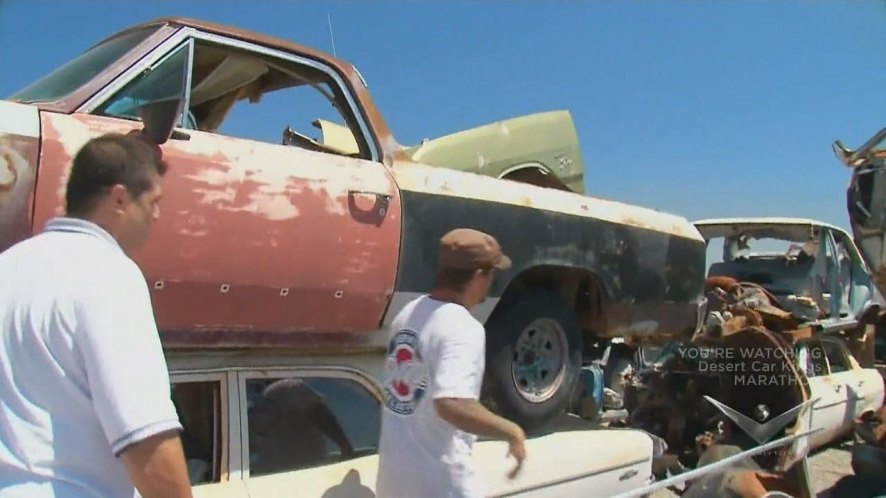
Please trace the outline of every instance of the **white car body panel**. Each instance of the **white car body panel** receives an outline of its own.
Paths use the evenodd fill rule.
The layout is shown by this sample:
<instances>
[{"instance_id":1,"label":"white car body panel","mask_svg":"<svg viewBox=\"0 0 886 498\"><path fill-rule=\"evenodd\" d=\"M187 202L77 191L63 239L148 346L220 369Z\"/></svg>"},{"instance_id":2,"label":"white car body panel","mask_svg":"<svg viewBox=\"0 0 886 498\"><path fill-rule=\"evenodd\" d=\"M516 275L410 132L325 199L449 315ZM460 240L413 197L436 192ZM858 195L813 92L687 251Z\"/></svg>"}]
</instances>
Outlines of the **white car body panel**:
<instances>
[{"instance_id":1,"label":"white car body panel","mask_svg":"<svg viewBox=\"0 0 886 498\"><path fill-rule=\"evenodd\" d=\"M816 448L832 440L839 432L847 408L844 392L835 390L833 381L826 376L808 378L811 394L811 399L819 399L813 406L811 429L822 429L810 436L810 448Z\"/></svg>"},{"instance_id":2,"label":"white car body panel","mask_svg":"<svg viewBox=\"0 0 886 498\"><path fill-rule=\"evenodd\" d=\"M247 379L316 376L357 381L380 402L380 391L376 383L379 365L368 356L341 357L263 356L234 354L230 355L172 354L169 360L172 384L213 381L220 383L218 444L222 462L218 482L194 485L193 491L196 498L254 498L288 496L327 498L346 497L373 497L379 456L371 454L340 462L322 463L312 467L257 476L249 476L249 440L246 383ZM502 441L481 439L474 444L474 463L489 496L552 497L595 496L611 496L647 486L652 478L653 438L642 430L606 428L572 415L564 415L540 429L542 435L529 438L526 443L528 457L519 475L511 481L507 476L516 462L507 456L507 444ZM360 444L355 450L372 452L373 448Z\"/></svg>"},{"instance_id":3,"label":"white car body panel","mask_svg":"<svg viewBox=\"0 0 886 498\"><path fill-rule=\"evenodd\" d=\"M834 344L841 352L849 370L831 373L831 364L826 375L809 376L810 399L818 399L813 408L811 426L812 430L821 429L810 437L810 443L813 449L828 443L852 429L853 420L864 412L875 410L884 404L884 379L875 368L862 368L848 351L843 340L825 337L814 338L818 341Z\"/></svg>"},{"instance_id":4,"label":"white car body panel","mask_svg":"<svg viewBox=\"0 0 886 498\"><path fill-rule=\"evenodd\" d=\"M652 475L653 440L643 431L599 428L573 417L565 417L556 423L555 432L528 440L526 444L528 457L520 474L513 481L506 476L513 467L514 460L506 458L507 444L501 441L480 440L474 446L474 461L489 496L542 497L611 496L647 485ZM214 498L249 497L253 498L274 497L292 493L302 497L364 498L373 496L378 465L378 454L338 463L293 471L194 487L195 497Z\"/></svg>"}]
</instances>

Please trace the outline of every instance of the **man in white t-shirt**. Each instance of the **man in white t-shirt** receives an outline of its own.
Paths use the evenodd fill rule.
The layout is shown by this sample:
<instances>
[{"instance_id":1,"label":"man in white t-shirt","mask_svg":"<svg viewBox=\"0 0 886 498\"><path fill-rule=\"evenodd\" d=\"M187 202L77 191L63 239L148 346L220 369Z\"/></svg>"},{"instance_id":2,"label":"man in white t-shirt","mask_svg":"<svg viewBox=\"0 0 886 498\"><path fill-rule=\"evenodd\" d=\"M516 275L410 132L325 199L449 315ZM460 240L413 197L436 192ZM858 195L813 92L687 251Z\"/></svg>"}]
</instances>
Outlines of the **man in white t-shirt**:
<instances>
[{"instance_id":1,"label":"man in white t-shirt","mask_svg":"<svg viewBox=\"0 0 886 498\"><path fill-rule=\"evenodd\" d=\"M472 463L472 446L478 434L508 441L510 453L518 462L511 476L518 472L525 457L524 432L518 425L492 413L478 401L485 367L485 329L468 310L485 298L497 269L508 269L512 263L494 238L487 234L471 229L456 229L443 236L440 242L437 273L432 292L407 304L393 320L385 367L384 400L376 493L379 498L412 498L417 497L476 498L484 495L482 480L475 474Z\"/></svg>"},{"instance_id":2,"label":"man in white t-shirt","mask_svg":"<svg viewBox=\"0 0 886 498\"><path fill-rule=\"evenodd\" d=\"M141 247L159 213L160 180L165 168L157 149L134 137L110 134L90 140L75 155L65 193L67 216L49 220L43 232L0 253L0 498L27 498L133 497L137 491L146 498L192 496L179 434L181 426L170 396L169 377L144 276L130 256Z\"/></svg>"}]
</instances>

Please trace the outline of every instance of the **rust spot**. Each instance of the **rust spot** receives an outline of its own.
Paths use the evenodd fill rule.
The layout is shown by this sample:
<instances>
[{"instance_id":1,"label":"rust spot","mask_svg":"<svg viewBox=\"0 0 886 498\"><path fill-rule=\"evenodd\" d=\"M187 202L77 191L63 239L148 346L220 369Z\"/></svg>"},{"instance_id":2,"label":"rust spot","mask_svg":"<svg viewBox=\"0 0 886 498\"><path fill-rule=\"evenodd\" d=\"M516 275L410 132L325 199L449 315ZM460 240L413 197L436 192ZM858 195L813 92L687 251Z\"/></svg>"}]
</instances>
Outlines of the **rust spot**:
<instances>
[{"instance_id":1,"label":"rust spot","mask_svg":"<svg viewBox=\"0 0 886 498\"><path fill-rule=\"evenodd\" d=\"M886 265L882 265L875 270L874 277L875 284L881 291L886 289Z\"/></svg>"},{"instance_id":2,"label":"rust spot","mask_svg":"<svg viewBox=\"0 0 886 498\"><path fill-rule=\"evenodd\" d=\"M642 221L629 217L625 216L620 220L625 224L642 228L649 228L648 224Z\"/></svg>"},{"instance_id":3,"label":"rust spot","mask_svg":"<svg viewBox=\"0 0 886 498\"><path fill-rule=\"evenodd\" d=\"M0 149L0 192L11 190L19 177L18 169L13 162L20 160L12 155L12 151L4 149ZM23 157L20 161L24 162ZM28 166L25 161L25 166Z\"/></svg>"},{"instance_id":4,"label":"rust spot","mask_svg":"<svg viewBox=\"0 0 886 498\"><path fill-rule=\"evenodd\" d=\"M0 251L25 238L32 233L32 221L33 191L36 179L36 170L39 139L14 135L0 134Z\"/></svg>"},{"instance_id":5,"label":"rust spot","mask_svg":"<svg viewBox=\"0 0 886 498\"><path fill-rule=\"evenodd\" d=\"M534 204L532 198L528 196L522 196L520 200L520 205L524 206L525 207L533 207Z\"/></svg>"},{"instance_id":6,"label":"rust spot","mask_svg":"<svg viewBox=\"0 0 886 498\"><path fill-rule=\"evenodd\" d=\"M303 350L309 350L313 353L345 354L376 353L383 352L383 348L373 344L368 334L362 333L334 332L323 332L304 330L294 333L289 330L277 330L205 327L197 329L166 329L160 331L160 337L166 349L178 350L205 349L207 344L212 344L215 349L271 349L278 350L282 347Z\"/></svg>"}]
</instances>

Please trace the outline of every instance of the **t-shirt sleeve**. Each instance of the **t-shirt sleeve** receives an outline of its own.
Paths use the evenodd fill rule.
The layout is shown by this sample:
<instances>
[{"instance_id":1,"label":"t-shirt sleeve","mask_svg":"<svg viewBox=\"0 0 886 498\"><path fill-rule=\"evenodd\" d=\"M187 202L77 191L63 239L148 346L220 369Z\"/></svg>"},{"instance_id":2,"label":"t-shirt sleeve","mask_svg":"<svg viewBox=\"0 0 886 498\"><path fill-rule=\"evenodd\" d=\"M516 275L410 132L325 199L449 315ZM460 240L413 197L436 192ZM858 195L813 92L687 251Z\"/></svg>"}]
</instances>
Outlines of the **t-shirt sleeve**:
<instances>
[{"instance_id":1,"label":"t-shirt sleeve","mask_svg":"<svg viewBox=\"0 0 886 498\"><path fill-rule=\"evenodd\" d=\"M442 337L438 345L437 360L432 364L431 381L433 385L434 398L467 398L478 399L477 387L481 383L484 369L485 355L485 332L481 324L474 322L463 321L450 332Z\"/></svg>"},{"instance_id":2,"label":"t-shirt sleeve","mask_svg":"<svg viewBox=\"0 0 886 498\"><path fill-rule=\"evenodd\" d=\"M93 404L113 453L118 455L129 446L159 433L182 428L171 398L169 376L154 318L147 286L141 272L132 264L118 267L117 272L102 279L96 279L93 286L79 297L77 313L77 342L83 357Z\"/></svg>"}]
</instances>

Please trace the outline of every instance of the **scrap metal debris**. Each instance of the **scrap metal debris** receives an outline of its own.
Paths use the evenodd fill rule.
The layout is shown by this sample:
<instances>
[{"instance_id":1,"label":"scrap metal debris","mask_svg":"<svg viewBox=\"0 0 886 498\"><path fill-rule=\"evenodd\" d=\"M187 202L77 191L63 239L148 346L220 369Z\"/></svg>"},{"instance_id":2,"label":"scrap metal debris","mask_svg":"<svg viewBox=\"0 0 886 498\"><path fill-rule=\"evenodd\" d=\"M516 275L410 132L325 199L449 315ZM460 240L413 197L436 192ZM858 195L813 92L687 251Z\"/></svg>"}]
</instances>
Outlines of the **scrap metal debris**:
<instances>
[{"instance_id":1,"label":"scrap metal debris","mask_svg":"<svg viewBox=\"0 0 886 498\"><path fill-rule=\"evenodd\" d=\"M722 400L730 406L761 422L794 406L804 400L803 377L794 367L792 343L811 334L811 328L802 326L806 317L785 308L773 295L760 285L727 277L712 277L706 280L706 295L709 305L707 322L690 341L674 346L654 364L627 373L623 404L629 415L623 425L642 429L663 439L668 450L655 458L654 472L660 477L677 474L716 460L724 448L734 448L737 441L747 444L754 444L703 396ZM752 466L728 471L715 483L708 483L700 488L713 485L730 496L758 496L757 491L788 488L784 475L767 471L776 467L784 452L778 453L754 459ZM751 362L770 371L783 373L786 381L765 385L749 385L737 380L737 373L751 371ZM757 351L762 353L746 357L741 351ZM687 493L701 484L686 486Z\"/></svg>"}]
</instances>

